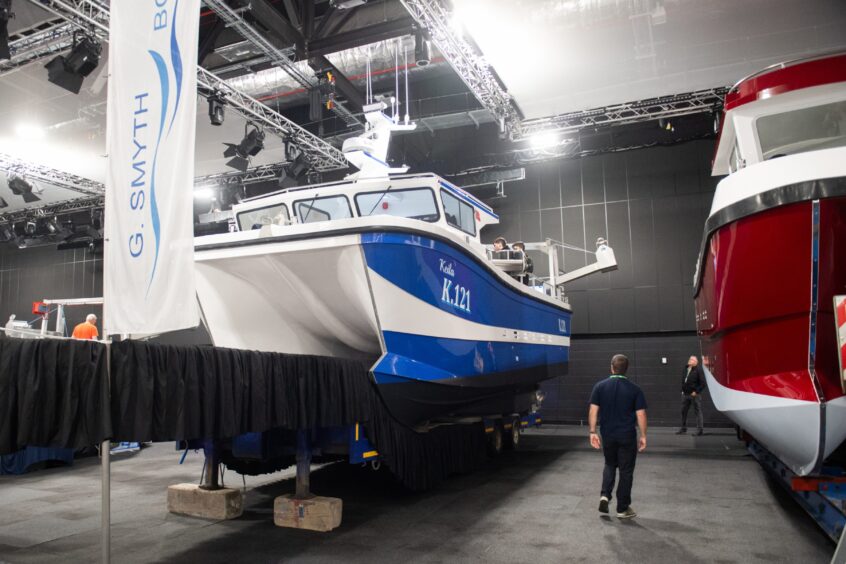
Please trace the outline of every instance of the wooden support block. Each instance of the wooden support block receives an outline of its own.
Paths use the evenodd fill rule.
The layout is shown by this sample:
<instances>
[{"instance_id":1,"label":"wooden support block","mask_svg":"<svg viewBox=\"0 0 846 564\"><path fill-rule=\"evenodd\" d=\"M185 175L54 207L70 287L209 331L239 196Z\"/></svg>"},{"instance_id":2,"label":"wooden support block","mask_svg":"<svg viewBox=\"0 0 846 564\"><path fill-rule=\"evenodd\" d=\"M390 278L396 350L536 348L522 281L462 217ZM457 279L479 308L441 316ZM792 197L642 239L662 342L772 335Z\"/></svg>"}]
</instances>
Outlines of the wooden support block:
<instances>
[{"instance_id":1,"label":"wooden support block","mask_svg":"<svg viewBox=\"0 0 846 564\"><path fill-rule=\"evenodd\" d=\"M306 499L296 499L290 494L275 498L274 504L274 522L276 526L311 530L323 532L330 531L340 526L342 518L342 500L338 498L316 496Z\"/></svg>"},{"instance_id":2,"label":"wooden support block","mask_svg":"<svg viewBox=\"0 0 846 564\"><path fill-rule=\"evenodd\" d=\"M219 520L225 520L237 518L243 513L243 499L241 491L237 489L224 488L217 490L204 490L195 484L176 484L168 487L167 506L169 512L196 517Z\"/></svg>"}]
</instances>

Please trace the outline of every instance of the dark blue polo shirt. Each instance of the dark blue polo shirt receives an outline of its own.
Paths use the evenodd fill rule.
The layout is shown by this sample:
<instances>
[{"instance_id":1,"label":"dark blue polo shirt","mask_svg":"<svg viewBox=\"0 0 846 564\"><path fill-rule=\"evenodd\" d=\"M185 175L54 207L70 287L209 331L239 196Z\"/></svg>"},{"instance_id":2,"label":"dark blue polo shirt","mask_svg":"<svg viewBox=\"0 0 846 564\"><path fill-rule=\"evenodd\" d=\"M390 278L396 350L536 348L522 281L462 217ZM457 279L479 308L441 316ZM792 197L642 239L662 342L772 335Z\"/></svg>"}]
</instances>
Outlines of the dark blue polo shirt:
<instances>
[{"instance_id":1,"label":"dark blue polo shirt","mask_svg":"<svg viewBox=\"0 0 846 564\"><path fill-rule=\"evenodd\" d=\"M638 386L622 376L613 375L595 384L590 399L591 404L599 406L600 431L603 437L625 440L636 438L636 411L647 408L645 397L642 391Z\"/></svg>"}]
</instances>

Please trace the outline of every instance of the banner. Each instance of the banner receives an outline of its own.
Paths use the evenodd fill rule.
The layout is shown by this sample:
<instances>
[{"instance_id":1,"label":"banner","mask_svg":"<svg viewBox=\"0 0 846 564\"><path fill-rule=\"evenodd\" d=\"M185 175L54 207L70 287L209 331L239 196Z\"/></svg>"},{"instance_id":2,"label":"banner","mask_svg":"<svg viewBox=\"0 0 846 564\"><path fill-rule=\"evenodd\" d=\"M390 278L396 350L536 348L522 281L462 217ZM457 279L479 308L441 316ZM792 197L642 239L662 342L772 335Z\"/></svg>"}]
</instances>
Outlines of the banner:
<instances>
[{"instance_id":1,"label":"banner","mask_svg":"<svg viewBox=\"0 0 846 564\"><path fill-rule=\"evenodd\" d=\"M106 187L104 282L104 334L150 334L192 327L200 323L195 292L193 253L193 189L196 116L196 74L200 0L122 0L111 2L107 118L108 169Z\"/></svg>"}]
</instances>

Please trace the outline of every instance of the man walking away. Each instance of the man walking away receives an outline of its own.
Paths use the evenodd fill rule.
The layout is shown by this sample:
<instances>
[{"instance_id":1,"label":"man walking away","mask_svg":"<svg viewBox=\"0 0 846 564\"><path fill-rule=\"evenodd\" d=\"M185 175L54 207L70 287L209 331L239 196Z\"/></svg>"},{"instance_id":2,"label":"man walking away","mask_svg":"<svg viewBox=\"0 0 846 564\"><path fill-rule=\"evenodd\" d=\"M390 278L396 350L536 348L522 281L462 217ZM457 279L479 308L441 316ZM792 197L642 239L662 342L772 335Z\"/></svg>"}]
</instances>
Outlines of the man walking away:
<instances>
[{"instance_id":1,"label":"man walking away","mask_svg":"<svg viewBox=\"0 0 846 564\"><path fill-rule=\"evenodd\" d=\"M618 354L613 357L611 363L611 375L595 385L591 394L589 415L590 437L591 446L596 449L602 448L605 460L599 511L607 514L618 469L620 475L617 490L617 518L628 519L636 516L636 512L631 506L631 493L636 455L646 449L646 438L647 422L645 397L641 389L626 378L628 359L624 355ZM597 433L597 417L600 421L601 439ZM640 430L640 439L637 438L636 425Z\"/></svg>"},{"instance_id":2,"label":"man walking away","mask_svg":"<svg viewBox=\"0 0 846 564\"><path fill-rule=\"evenodd\" d=\"M82 339L87 340L96 339L100 336L96 327L97 319L96 315L92 314L88 314L85 322L76 325L72 333L72 337L76 339Z\"/></svg>"},{"instance_id":3,"label":"man walking away","mask_svg":"<svg viewBox=\"0 0 846 564\"><path fill-rule=\"evenodd\" d=\"M701 394L705 388L705 381L703 373L696 356L691 356L683 372L682 389L682 426L676 434L684 434L687 432L686 423L689 410L692 403L697 421L698 430L695 436L703 436L704 421L701 404Z\"/></svg>"}]
</instances>

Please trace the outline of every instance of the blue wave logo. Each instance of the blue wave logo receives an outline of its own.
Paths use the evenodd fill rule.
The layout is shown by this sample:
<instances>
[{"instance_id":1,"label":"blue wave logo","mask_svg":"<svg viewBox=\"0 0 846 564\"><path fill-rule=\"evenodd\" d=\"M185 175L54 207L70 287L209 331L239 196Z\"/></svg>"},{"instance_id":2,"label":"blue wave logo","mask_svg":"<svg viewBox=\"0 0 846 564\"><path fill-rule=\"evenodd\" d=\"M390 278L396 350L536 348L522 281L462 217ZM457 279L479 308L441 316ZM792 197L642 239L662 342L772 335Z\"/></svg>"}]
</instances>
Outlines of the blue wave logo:
<instances>
[{"instance_id":1,"label":"blue wave logo","mask_svg":"<svg viewBox=\"0 0 846 564\"><path fill-rule=\"evenodd\" d=\"M160 105L159 128L153 156L150 186L150 201L151 219L155 241L155 253L147 291L148 296L155 278L161 245L161 222L156 194L157 162L163 134L170 97L171 86L170 81L170 73L164 58L160 53L154 50L148 50L158 72L160 88ZM175 0L170 39L170 60L174 75L175 101L167 133L169 137L180 108L184 74L182 56L176 32L176 25L179 1Z\"/></svg>"},{"instance_id":2,"label":"blue wave logo","mask_svg":"<svg viewBox=\"0 0 846 564\"><path fill-rule=\"evenodd\" d=\"M168 70L165 61L157 51L148 50L156 66L159 77L161 98L160 111L160 122L156 145L154 151L150 188L151 210L151 217L155 240L155 252L153 266L148 285L147 294L148 295L155 276L160 249L161 227L156 195L157 162L169 99L169 91L170 87Z\"/></svg>"},{"instance_id":3,"label":"blue wave logo","mask_svg":"<svg viewBox=\"0 0 846 564\"><path fill-rule=\"evenodd\" d=\"M172 67L174 72L176 92L174 108L168 131L169 135L178 112L181 100L182 85L183 79L183 66L181 53L177 39L176 30L178 7L179 2L176 0L173 12L173 20L171 30L170 46Z\"/></svg>"}]
</instances>

